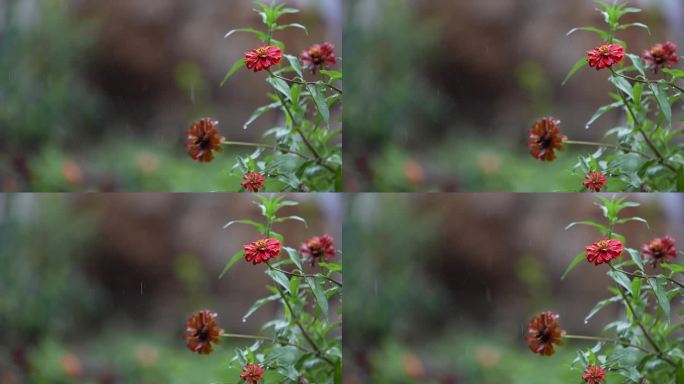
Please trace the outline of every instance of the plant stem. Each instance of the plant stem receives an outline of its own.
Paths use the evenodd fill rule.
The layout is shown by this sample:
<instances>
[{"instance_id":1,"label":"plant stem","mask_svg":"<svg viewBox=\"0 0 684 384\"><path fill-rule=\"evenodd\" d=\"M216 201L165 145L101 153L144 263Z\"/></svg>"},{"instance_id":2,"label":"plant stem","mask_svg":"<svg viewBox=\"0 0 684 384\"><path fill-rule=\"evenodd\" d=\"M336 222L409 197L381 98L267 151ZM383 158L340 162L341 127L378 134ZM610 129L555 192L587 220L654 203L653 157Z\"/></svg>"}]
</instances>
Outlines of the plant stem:
<instances>
[{"instance_id":1,"label":"plant stem","mask_svg":"<svg viewBox=\"0 0 684 384\"><path fill-rule=\"evenodd\" d=\"M224 141L222 144L229 146L247 147L269 149L278 152L290 153L298 156L306 160L312 161L312 158L299 152L282 147L279 147L271 145L255 143L242 142L228 141Z\"/></svg>"},{"instance_id":2,"label":"plant stem","mask_svg":"<svg viewBox=\"0 0 684 384\"><path fill-rule=\"evenodd\" d=\"M595 142L581 141L569 140L562 142L569 145L575 145L592 146L599 147L612 148L617 150L621 150L637 154L649 160L658 160L640 151L625 146L621 146L613 144Z\"/></svg>"},{"instance_id":3,"label":"plant stem","mask_svg":"<svg viewBox=\"0 0 684 384\"><path fill-rule=\"evenodd\" d=\"M325 356L313 340L309 334L298 319L293 310L292 307L279 284L276 281L274 284L280 295L283 301L288 309L293 320L300 330L305 338L313 348L318 356L333 366L335 366L335 364L332 360ZM268 260L266 263L270 270L275 270Z\"/></svg>"},{"instance_id":4,"label":"plant stem","mask_svg":"<svg viewBox=\"0 0 684 384\"><path fill-rule=\"evenodd\" d=\"M287 271L274 267L272 268L275 270L281 272L287 275L297 277L304 278L309 277L311 278L322 277L327 280L341 287L344 285L342 283L336 280L322 274L317 275L303 274L299 274Z\"/></svg>"},{"instance_id":5,"label":"plant stem","mask_svg":"<svg viewBox=\"0 0 684 384\"><path fill-rule=\"evenodd\" d=\"M641 273L638 274L615 268L617 269L614 270L624 273L624 274L632 277L648 279L651 278L657 278L658 276L653 275L649 275ZM684 288L684 283L682 283L672 278L667 277L663 276L665 279L683 288Z\"/></svg>"},{"instance_id":6,"label":"plant stem","mask_svg":"<svg viewBox=\"0 0 684 384\"><path fill-rule=\"evenodd\" d=\"M656 354L657 356L671 365L676 368L678 368L678 364L673 361L665 356L664 356L663 352L652 337L648 332L634 309L631 302L626 295L620 286L616 284L618 290L624 301L628 307L635 321L639 327L646 338L653 347L657 353ZM619 273L612 264L611 262L607 262L612 271Z\"/></svg>"},{"instance_id":7,"label":"plant stem","mask_svg":"<svg viewBox=\"0 0 684 384\"><path fill-rule=\"evenodd\" d=\"M589 336L577 335L564 335L563 338L571 339L584 340L600 341L611 342L627 347L632 347L640 350L648 354L653 354L655 353L643 347L636 345L632 344L628 342L610 338Z\"/></svg>"},{"instance_id":8,"label":"plant stem","mask_svg":"<svg viewBox=\"0 0 684 384\"><path fill-rule=\"evenodd\" d=\"M322 82L314 82L300 81L293 79L291 79L274 74L275 77L290 83L305 85L313 85L322 84L327 87L334 90L339 93L344 94L342 90L330 84L329 84Z\"/></svg>"},{"instance_id":9,"label":"plant stem","mask_svg":"<svg viewBox=\"0 0 684 384\"><path fill-rule=\"evenodd\" d=\"M295 347L305 352L310 353L311 351L299 345L286 341L264 336L251 335L235 334L231 334L225 333L220 336L223 337L237 339L256 340L273 342L282 345L287 345Z\"/></svg>"},{"instance_id":10,"label":"plant stem","mask_svg":"<svg viewBox=\"0 0 684 384\"><path fill-rule=\"evenodd\" d=\"M632 81L637 82L644 84L658 84L662 82L656 80L642 79L625 75L620 73L616 73L617 75L618 76ZM670 86L682 92L684 92L684 88L682 88L678 86L672 82L673 83L666 83Z\"/></svg>"},{"instance_id":11,"label":"plant stem","mask_svg":"<svg viewBox=\"0 0 684 384\"><path fill-rule=\"evenodd\" d=\"M312 153L316 159L317 163L324 167L334 174L337 171L332 167L324 163L322 158L311 143L306 136L302 131L297 124L296 120L287 103L283 96L281 94L279 90L275 89L275 92L287 114L290 117L294 131L300 136L307 147ZM268 69L269 76L272 78L276 78L272 71Z\"/></svg>"},{"instance_id":12,"label":"plant stem","mask_svg":"<svg viewBox=\"0 0 684 384\"><path fill-rule=\"evenodd\" d=\"M678 173L677 169L671 165L667 163L665 159L655 145L651 140L641 125L635 113L626 98L622 91L616 85L616 90L628 111L634 121L634 125L638 130L641 134L649 147L656 155L660 163L672 170L673 172ZM618 75L613 68L610 68L611 73L618 78Z\"/></svg>"}]
</instances>

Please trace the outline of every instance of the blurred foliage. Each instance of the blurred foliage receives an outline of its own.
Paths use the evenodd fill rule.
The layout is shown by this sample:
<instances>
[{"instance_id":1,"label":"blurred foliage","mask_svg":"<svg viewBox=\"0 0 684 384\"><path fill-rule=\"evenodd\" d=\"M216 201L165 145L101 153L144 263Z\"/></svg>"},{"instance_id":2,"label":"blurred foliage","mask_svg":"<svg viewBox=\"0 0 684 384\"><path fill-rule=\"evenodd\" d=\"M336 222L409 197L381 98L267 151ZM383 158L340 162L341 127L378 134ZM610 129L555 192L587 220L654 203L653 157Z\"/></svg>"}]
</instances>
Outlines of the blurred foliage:
<instances>
[{"instance_id":1,"label":"blurred foliage","mask_svg":"<svg viewBox=\"0 0 684 384\"><path fill-rule=\"evenodd\" d=\"M91 25L77 24L68 18L64 0L44 0L35 2L7 0L0 42L0 93L0 151L0 164L8 164L7 158L26 156L48 142L73 145L79 133L76 128L86 120L93 117L97 109L97 97L87 90L78 73L84 64L83 56L93 42L95 28ZM1 168L0 173L9 171Z\"/></svg>"}]
</instances>

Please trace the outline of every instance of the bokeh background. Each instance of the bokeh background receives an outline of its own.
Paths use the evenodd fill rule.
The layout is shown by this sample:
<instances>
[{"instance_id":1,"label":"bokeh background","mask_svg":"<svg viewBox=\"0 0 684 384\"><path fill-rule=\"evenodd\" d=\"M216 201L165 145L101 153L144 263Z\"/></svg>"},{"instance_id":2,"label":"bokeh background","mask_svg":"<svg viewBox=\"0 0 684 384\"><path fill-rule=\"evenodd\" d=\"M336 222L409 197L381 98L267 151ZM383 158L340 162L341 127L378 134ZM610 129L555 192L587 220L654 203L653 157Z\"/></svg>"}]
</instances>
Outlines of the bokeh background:
<instances>
[{"instance_id":1,"label":"bokeh background","mask_svg":"<svg viewBox=\"0 0 684 384\"><path fill-rule=\"evenodd\" d=\"M570 369L577 350L593 344L570 342L551 357L541 357L530 352L525 340L527 325L532 316L543 310L552 310L560 314L563 327L571 334L598 335L603 327L625 312L618 306L607 306L585 325L584 319L598 301L612 296L606 289L614 284L605 274L605 269L582 263L561 282L561 276L575 256L588 244L601 238L592 227L578 227L565 231L566 225L574 221L591 219L602 223L602 215L593 196L578 194L365 194L352 196L347 200L344 228L346 294L344 312L345 383L411 384L556 384L579 383L581 371ZM640 202L642 207L625 209L623 217L640 216L650 221L650 229L640 223L630 223L617 229L627 238L627 246L637 248L653 238L668 234L680 240L684 238L684 197L676 194L627 195L628 200Z\"/></svg>"},{"instance_id":2,"label":"bokeh background","mask_svg":"<svg viewBox=\"0 0 684 384\"><path fill-rule=\"evenodd\" d=\"M541 164L528 154L526 144L528 130L539 117L551 114L562 120L565 132L575 140L596 140L621 121L618 113L608 114L587 132L585 124L598 108L611 102L608 96L610 86L604 73L584 70L563 88L561 83L571 68L587 51L601 43L594 34L579 32L567 38L566 33L576 26L602 26L604 22L593 0L559 1L535 0L348 0L345 15L346 87L349 99L345 109L345 183L348 191L579 191L582 178L571 174L579 152L569 151L552 164ZM684 3L679 0L632 0L631 4L644 8L644 12L624 19L625 23L639 21L651 26L651 36L643 28L622 32L620 37L630 43L629 52L640 53L655 43L670 40L684 47Z\"/></svg>"},{"instance_id":3,"label":"bokeh background","mask_svg":"<svg viewBox=\"0 0 684 384\"><path fill-rule=\"evenodd\" d=\"M273 305L264 306L245 322L241 320L254 301L270 294L265 287L269 281L263 269L244 262L238 263L222 280L218 277L228 260L245 243L255 240L258 235L252 227L235 225L226 230L222 228L227 221L244 218L260 220L259 209L248 195L168 194L0 194L0 383L64 383L109 384L130 383L153 384L161 383L198 384L239 382L239 372L228 368L235 347L249 345L226 339L211 355L202 356L189 352L182 337L187 319L196 310L211 309L218 313L221 327L232 333L258 334L264 323L280 315L280 307ZM300 202L300 206L283 208L282 214L303 216L308 222L308 228L298 222L278 223L275 229L286 237L286 245L296 247L311 236L328 233L337 239L336 246L341 250L341 196L333 194L287 196Z\"/></svg>"},{"instance_id":4,"label":"bokeh background","mask_svg":"<svg viewBox=\"0 0 684 384\"><path fill-rule=\"evenodd\" d=\"M184 137L192 122L208 115L220 121L221 134L232 140L257 142L266 130L276 125L281 117L275 113L267 114L246 132L242 127L256 108L269 103L264 76L243 71L223 87L218 86L232 65L246 51L260 43L252 34L241 34L223 39L228 30L243 27L262 28L260 16L253 12L254 4L252 0L144 0L91 1L85 0L0 0L0 190L7 191L214 191L238 191L240 181L228 175L238 150L232 149L209 165L192 162L183 148ZM286 43L289 53L297 55L313 43L329 41L338 47L338 55L342 56L342 0L290 0L287 4L301 9L301 14L284 16L283 21L300 23L309 27L309 35L298 29L279 32L278 38Z\"/></svg>"}]
</instances>

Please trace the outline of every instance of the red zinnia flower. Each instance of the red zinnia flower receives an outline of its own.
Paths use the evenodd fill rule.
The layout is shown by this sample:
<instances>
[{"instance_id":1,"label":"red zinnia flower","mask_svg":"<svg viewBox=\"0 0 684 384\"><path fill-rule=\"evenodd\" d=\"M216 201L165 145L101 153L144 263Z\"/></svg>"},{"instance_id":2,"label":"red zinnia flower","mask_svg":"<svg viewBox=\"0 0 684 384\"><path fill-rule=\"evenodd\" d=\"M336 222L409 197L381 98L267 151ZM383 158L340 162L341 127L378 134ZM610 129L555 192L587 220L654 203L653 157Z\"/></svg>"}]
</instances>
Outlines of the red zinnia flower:
<instances>
[{"instance_id":1,"label":"red zinnia flower","mask_svg":"<svg viewBox=\"0 0 684 384\"><path fill-rule=\"evenodd\" d=\"M327 42L322 44L315 44L307 50L303 51L301 55L301 59L304 63L305 68L310 69L314 74L321 69L326 69L336 64L335 50L335 46Z\"/></svg>"},{"instance_id":2,"label":"red zinnia flower","mask_svg":"<svg viewBox=\"0 0 684 384\"><path fill-rule=\"evenodd\" d=\"M255 265L265 262L272 258L279 256L281 249L281 242L274 238L263 239L258 240L244 246L244 253L246 261L251 262Z\"/></svg>"},{"instance_id":3,"label":"red zinnia flower","mask_svg":"<svg viewBox=\"0 0 684 384\"><path fill-rule=\"evenodd\" d=\"M261 173L251 172L253 173L248 173L244 175L241 185L244 189L250 192L258 192L264 188L265 177Z\"/></svg>"},{"instance_id":4,"label":"red zinnia flower","mask_svg":"<svg viewBox=\"0 0 684 384\"><path fill-rule=\"evenodd\" d=\"M259 381L263 379L264 369L260 365L256 364L246 364L243 368L242 372L240 376L246 383L251 384L258 384Z\"/></svg>"},{"instance_id":5,"label":"red zinnia flower","mask_svg":"<svg viewBox=\"0 0 684 384\"><path fill-rule=\"evenodd\" d=\"M246 67L255 72L257 72L268 69L272 66L279 64L282 60L282 50L276 46L268 46L266 45L244 53Z\"/></svg>"},{"instance_id":6,"label":"red zinnia flower","mask_svg":"<svg viewBox=\"0 0 684 384\"><path fill-rule=\"evenodd\" d=\"M591 191L599 192L606 186L607 178L603 173L599 172L591 172L587 174L583 183L584 187Z\"/></svg>"},{"instance_id":7,"label":"red zinnia flower","mask_svg":"<svg viewBox=\"0 0 684 384\"><path fill-rule=\"evenodd\" d=\"M187 133L187 140L185 147L189 149L189 155L195 160L201 162L211 162L214 158L213 151L222 152L221 143L226 139L220 136L217 127L219 123L209 118L203 118L193 124L192 128Z\"/></svg>"},{"instance_id":8,"label":"red zinnia flower","mask_svg":"<svg viewBox=\"0 0 684 384\"><path fill-rule=\"evenodd\" d=\"M606 44L587 52L587 58L589 66L598 70L612 67L613 65L621 62L624 60L625 50L620 44Z\"/></svg>"},{"instance_id":9,"label":"red zinnia flower","mask_svg":"<svg viewBox=\"0 0 684 384\"><path fill-rule=\"evenodd\" d=\"M587 258L589 262L593 262L597 265L608 262L616 258L621 256L623 249L623 245L621 241L616 239L605 239L587 246L586 249Z\"/></svg>"},{"instance_id":10,"label":"red zinnia flower","mask_svg":"<svg viewBox=\"0 0 684 384\"><path fill-rule=\"evenodd\" d=\"M557 158L553 150L564 151L562 144L568 138L560 134L560 121L550 117L546 117L535 123L529 133L529 139L528 146L530 149L530 154L535 158L544 161L552 161Z\"/></svg>"},{"instance_id":11,"label":"red zinnia flower","mask_svg":"<svg viewBox=\"0 0 684 384\"><path fill-rule=\"evenodd\" d=\"M217 314L206 310L193 314L186 324L186 334L184 338L187 342L187 346L190 350L199 354L209 354L213 352L212 343L220 344L220 335L225 331L219 327L216 320Z\"/></svg>"},{"instance_id":12,"label":"red zinnia flower","mask_svg":"<svg viewBox=\"0 0 684 384\"><path fill-rule=\"evenodd\" d=\"M679 59L677 55L677 45L671 42L668 42L663 44L656 44L648 50L644 51L643 58L649 68L653 69L656 74L660 69L665 67L669 68L678 63Z\"/></svg>"},{"instance_id":13,"label":"red zinnia flower","mask_svg":"<svg viewBox=\"0 0 684 384\"><path fill-rule=\"evenodd\" d=\"M325 261L336 256L336 251L333 245L334 239L327 234L319 237L314 237L302 244L300 250L306 261L310 261L313 266L317 260L320 261Z\"/></svg>"},{"instance_id":14,"label":"red zinnia flower","mask_svg":"<svg viewBox=\"0 0 684 384\"><path fill-rule=\"evenodd\" d=\"M562 338L566 333L557 321L559 315L549 311L536 315L528 325L528 330L529 334L526 338L528 342L530 350L535 353L545 356L553 355L555 352L553 344L562 345Z\"/></svg>"},{"instance_id":15,"label":"red zinnia flower","mask_svg":"<svg viewBox=\"0 0 684 384\"><path fill-rule=\"evenodd\" d=\"M663 262L670 263L678 255L675 246L675 239L669 236L666 236L662 238L657 238L651 241L647 244L644 244L642 250L646 259L650 260L653 266L655 267L657 263L661 263Z\"/></svg>"},{"instance_id":16,"label":"red zinnia flower","mask_svg":"<svg viewBox=\"0 0 684 384\"><path fill-rule=\"evenodd\" d=\"M603 382L606 374L605 370L600 366L595 365L587 366L582 376L582 378L586 383L591 384L599 384Z\"/></svg>"}]
</instances>

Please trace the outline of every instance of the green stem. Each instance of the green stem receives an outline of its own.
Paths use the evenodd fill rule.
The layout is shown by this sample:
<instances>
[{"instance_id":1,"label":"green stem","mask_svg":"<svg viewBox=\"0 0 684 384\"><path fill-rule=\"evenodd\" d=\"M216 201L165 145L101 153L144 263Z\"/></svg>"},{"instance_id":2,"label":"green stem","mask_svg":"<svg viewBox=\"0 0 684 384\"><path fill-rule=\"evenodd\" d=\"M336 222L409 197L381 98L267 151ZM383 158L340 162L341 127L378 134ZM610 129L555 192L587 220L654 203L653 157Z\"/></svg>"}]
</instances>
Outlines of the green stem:
<instances>
[{"instance_id":1,"label":"green stem","mask_svg":"<svg viewBox=\"0 0 684 384\"><path fill-rule=\"evenodd\" d=\"M642 274L644 273L638 273L640 274L630 272L620 269L616 268L615 270L632 277L648 279L651 278L656 278L660 276ZM662 277L671 282L677 285L682 288L684 288L684 284L672 278L670 278L666 276L662 276Z\"/></svg>"},{"instance_id":2,"label":"green stem","mask_svg":"<svg viewBox=\"0 0 684 384\"><path fill-rule=\"evenodd\" d=\"M342 283L334 279L329 277L322 274L317 275L303 274L299 274L287 271L274 267L272 268L287 275L296 277L305 278L309 277L311 278L322 277L327 280L339 286L339 287L343 287Z\"/></svg>"},{"instance_id":3,"label":"green stem","mask_svg":"<svg viewBox=\"0 0 684 384\"><path fill-rule=\"evenodd\" d=\"M315 160L310 157L299 152L282 147L279 147L271 145L255 143L241 142L229 141L225 141L221 144L229 146L247 147L256 148L260 148L272 150L278 152L282 152L296 155L306 160L311 161Z\"/></svg>"},{"instance_id":4,"label":"green stem","mask_svg":"<svg viewBox=\"0 0 684 384\"><path fill-rule=\"evenodd\" d=\"M616 90L632 118L634 122L634 125L640 133L646 142L649 147L654 153L657 157L660 163L673 171L673 172L678 173L677 169L668 163L647 134L641 125L635 113L630 104L621 90L616 86ZM619 77L613 68L609 68L614 77Z\"/></svg>"},{"instance_id":5,"label":"green stem","mask_svg":"<svg viewBox=\"0 0 684 384\"><path fill-rule=\"evenodd\" d=\"M610 338L589 336L577 335L564 335L563 338L570 339L582 340L597 341L610 342L614 343L619 344L626 347L632 347L640 350L648 354L653 354L655 353L643 347L636 345L632 344L628 342Z\"/></svg>"},{"instance_id":6,"label":"green stem","mask_svg":"<svg viewBox=\"0 0 684 384\"><path fill-rule=\"evenodd\" d=\"M329 84L322 82L314 82L300 81L293 79L291 79L274 74L275 77L290 83L296 84L307 85L315 85L322 84L327 87L334 90L339 93L344 94L342 90L330 84Z\"/></svg>"},{"instance_id":7,"label":"green stem","mask_svg":"<svg viewBox=\"0 0 684 384\"><path fill-rule=\"evenodd\" d=\"M287 345L295 347L305 352L310 353L311 351L301 346L287 341L282 339L277 339L269 337L253 335L235 334L223 333L225 334L221 334L221 337L236 339L254 340L265 341L276 343L282 345Z\"/></svg>"},{"instance_id":8,"label":"green stem","mask_svg":"<svg viewBox=\"0 0 684 384\"><path fill-rule=\"evenodd\" d=\"M595 142L583 141L567 140L563 142L564 144L573 145L591 146L609 148L626 151L637 154L649 160L656 160L656 159L638 150L633 149L625 146L621 146L613 144Z\"/></svg>"},{"instance_id":9,"label":"green stem","mask_svg":"<svg viewBox=\"0 0 684 384\"><path fill-rule=\"evenodd\" d=\"M633 77L625 75L621 73L617 73L616 72L617 76L636 82L644 84L657 84L661 83L660 81L647 79L640 79L636 77ZM667 85L680 91L680 92L684 92L684 88L682 88L678 86L673 82L666 82Z\"/></svg>"}]
</instances>

